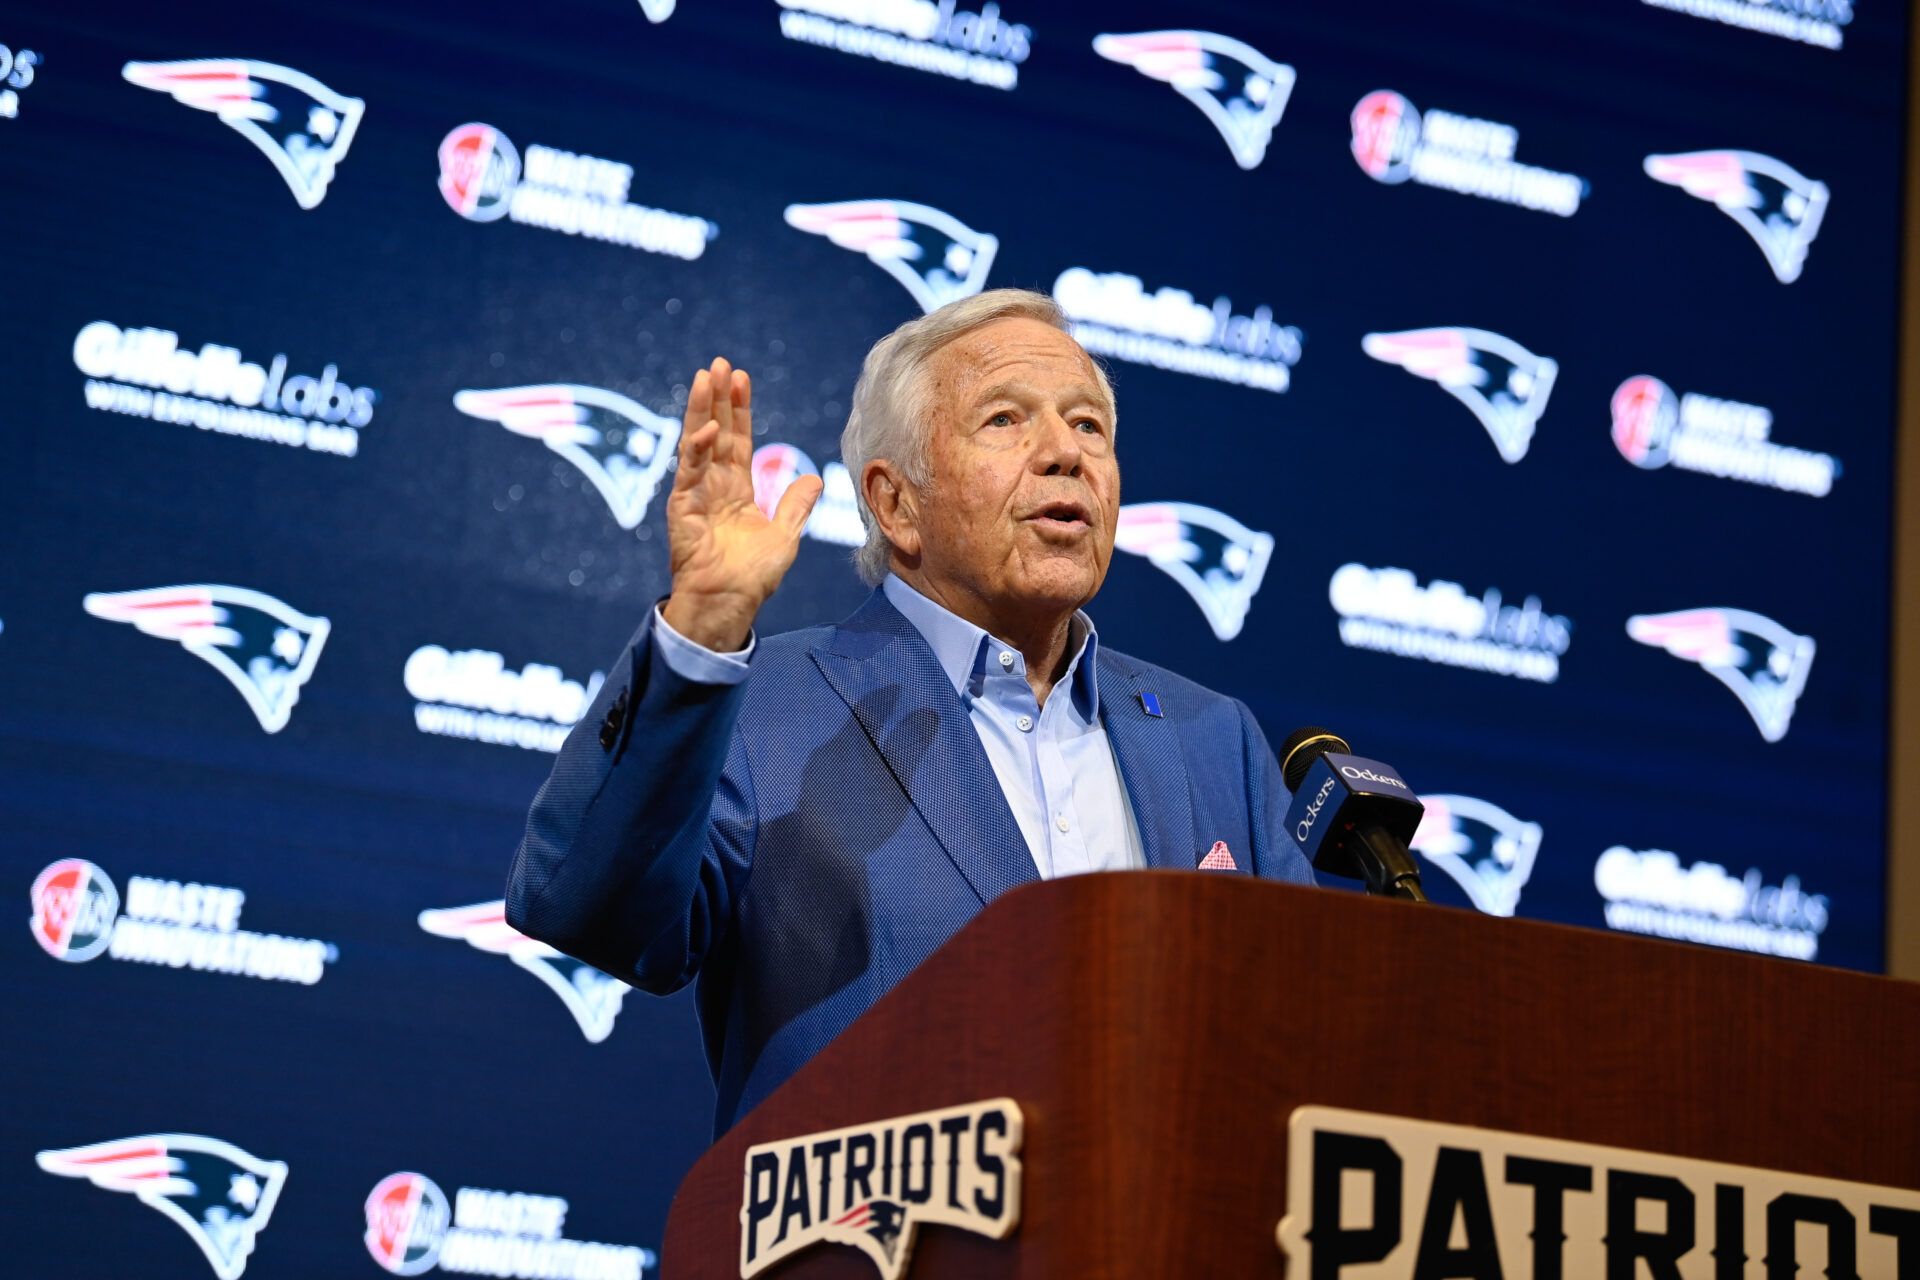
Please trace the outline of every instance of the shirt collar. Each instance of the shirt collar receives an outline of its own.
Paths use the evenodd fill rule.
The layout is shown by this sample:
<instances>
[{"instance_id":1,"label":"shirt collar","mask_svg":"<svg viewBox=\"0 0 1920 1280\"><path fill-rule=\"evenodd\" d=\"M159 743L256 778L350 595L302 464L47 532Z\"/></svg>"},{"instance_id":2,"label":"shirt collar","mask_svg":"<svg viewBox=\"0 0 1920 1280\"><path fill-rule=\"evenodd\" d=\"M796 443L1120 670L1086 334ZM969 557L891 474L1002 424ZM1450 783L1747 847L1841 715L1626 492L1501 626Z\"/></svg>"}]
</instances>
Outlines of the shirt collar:
<instances>
[{"instance_id":1,"label":"shirt collar","mask_svg":"<svg viewBox=\"0 0 1920 1280\"><path fill-rule=\"evenodd\" d=\"M998 654L1004 650L1014 655L1014 671L1024 672L1024 660L1020 650L945 608L895 575L889 574L881 586L888 600L925 639L955 691L962 699L977 696L987 673L999 673ZM1097 673L1098 637L1089 615L1077 609L1070 622L1068 645L1073 652L1065 677L1076 712L1090 725L1098 717Z\"/></svg>"}]
</instances>

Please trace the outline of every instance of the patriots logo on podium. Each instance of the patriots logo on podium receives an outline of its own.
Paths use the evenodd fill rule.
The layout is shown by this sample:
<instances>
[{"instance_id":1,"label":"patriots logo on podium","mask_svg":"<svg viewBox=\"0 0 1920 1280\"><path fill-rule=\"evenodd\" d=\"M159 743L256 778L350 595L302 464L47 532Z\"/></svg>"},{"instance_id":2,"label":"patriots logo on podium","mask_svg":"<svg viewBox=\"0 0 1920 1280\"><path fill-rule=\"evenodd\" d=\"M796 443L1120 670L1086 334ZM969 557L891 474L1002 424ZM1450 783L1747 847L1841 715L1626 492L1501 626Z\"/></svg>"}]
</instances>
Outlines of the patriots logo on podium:
<instances>
[{"instance_id":1,"label":"patriots logo on podium","mask_svg":"<svg viewBox=\"0 0 1920 1280\"><path fill-rule=\"evenodd\" d=\"M1777 742L1785 736L1816 651L1813 638L1795 634L1771 619L1750 611L1726 608L1699 608L1659 614L1631 616L1625 625L1630 638L1700 665L1739 697L1766 741Z\"/></svg>"},{"instance_id":2,"label":"patriots logo on podium","mask_svg":"<svg viewBox=\"0 0 1920 1280\"><path fill-rule=\"evenodd\" d=\"M649 410L628 397L599 388L574 384L546 384L485 390L463 389L454 395L455 408L472 416L496 422L519 435L537 439L576 467L603 497L620 528L633 529L641 523L675 453L681 430L680 422Z\"/></svg>"},{"instance_id":3,"label":"patriots logo on podium","mask_svg":"<svg viewBox=\"0 0 1920 1280\"><path fill-rule=\"evenodd\" d=\"M1097 55L1132 67L1147 77L1167 83L1202 111L1227 144L1234 159L1241 169L1251 170L1260 164L1294 87L1296 72L1291 66L1277 63L1240 41L1211 32L1172 30L1127 34L1100 34L1092 41Z\"/></svg>"},{"instance_id":4,"label":"patriots logo on podium","mask_svg":"<svg viewBox=\"0 0 1920 1280\"><path fill-rule=\"evenodd\" d=\"M1503 460L1517 464L1526 454L1557 375L1556 361L1535 355L1504 336L1474 328L1444 327L1365 334L1362 343L1365 354L1436 383L1469 408L1487 430Z\"/></svg>"},{"instance_id":5,"label":"patriots logo on podium","mask_svg":"<svg viewBox=\"0 0 1920 1280\"><path fill-rule=\"evenodd\" d=\"M629 985L516 930L506 922L504 901L498 900L461 907L420 911L417 921L423 930L440 937L462 939L481 951L504 955L539 979L561 999L575 1019L588 1042L599 1043L609 1037Z\"/></svg>"},{"instance_id":6,"label":"patriots logo on podium","mask_svg":"<svg viewBox=\"0 0 1920 1280\"><path fill-rule=\"evenodd\" d=\"M1239 635L1270 558L1274 540L1270 534L1252 530L1226 514L1188 502L1157 502L1122 506L1118 513L1115 548L1144 557L1179 583L1199 606L1217 638L1226 642Z\"/></svg>"},{"instance_id":7,"label":"patriots logo on podium","mask_svg":"<svg viewBox=\"0 0 1920 1280\"><path fill-rule=\"evenodd\" d=\"M1779 160L1749 151L1717 150L1665 155L1647 155L1644 170L1651 177L1711 203L1738 223L1760 247L1780 283L1790 283L1800 277L1810 243L1816 238L1830 195L1825 183L1810 180Z\"/></svg>"},{"instance_id":8,"label":"patriots logo on podium","mask_svg":"<svg viewBox=\"0 0 1920 1280\"><path fill-rule=\"evenodd\" d=\"M175 1221L195 1241L220 1280L235 1280L243 1273L259 1232L266 1227L289 1169L284 1162L262 1160L229 1143L201 1135L170 1133L147 1135L71 1148L39 1151L35 1159L42 1170L56 1175L85 1178L103 1189L126 1192Z\"/></svg>"},{"instance_id":9,"label":"patriots logo on podium","mask_svg":"<svg viewBox=\"0 0 1920 1280\"><path fill-rule=\"evenodd\" d=\"M905 1205L891 1200L876 1198L856 1206L834 1220L822 1234L822 1240L851 1244L870 1253L877 1248L884 1268L893 1266L898 1262L906 1215Z\"/></svg>"},{"instance_id":10,"label":"patriots logo on podium","mask_svg":"<svg viewBox=\"0 0 1920 1280\"><path fill-rule=\"evenodd\" d=\"M364 101L340 94L301 72L271 63L241 59L197 59L171 62L127 62L121 71L124 79L140 87L165 92L186 105L212 113L248 139L275 165L302 209L313 209L324 199L336 169L348 152L364 110Z\"/></svg>"},{"instance_id":11,"label":"patriots logo on podium","mask_svg":"<svg viewBox=\"0 0 1920 1280\"><path fill-rule=\"evenodd\" d=\"M838 246L862 253L902 284L926 312L981 291L999 244L993 235L975 231L943 211L922 204L893 200L861 200L819 204L788 204L784 221L798 230L824 236Z\"/></svg>"},{"instance_id":12,"label":"patriots logo on podium","mask_svg":"<svg viewBox=\"0 0 1920 1280\"><path fill-rule=\"evenodd\" d=\"M1497 805L1472 797L1448 794L1422 794L1425 813L1409 845L1457 882L1477 909L1491 915L1512 917L1534 866L1543 835L1538 823L1522 822Z\"/></svg>"},{"instance_id":13,"label":"patriots logo on podium","mask_svg":"<svg viewBox=\"0 0 1920 1280\"><path fill-rule=\"evenodd\" d=\"M329 619L307 615L259 591L221 584L192 584L112 593L89 593L82 602L86 612L98 618L132 624L144 634L179 642L184 649L212 665L241 693L266 733L278 732L287 725L301 688L308 682L330 632Z\"/></svg>"}]
</instances>

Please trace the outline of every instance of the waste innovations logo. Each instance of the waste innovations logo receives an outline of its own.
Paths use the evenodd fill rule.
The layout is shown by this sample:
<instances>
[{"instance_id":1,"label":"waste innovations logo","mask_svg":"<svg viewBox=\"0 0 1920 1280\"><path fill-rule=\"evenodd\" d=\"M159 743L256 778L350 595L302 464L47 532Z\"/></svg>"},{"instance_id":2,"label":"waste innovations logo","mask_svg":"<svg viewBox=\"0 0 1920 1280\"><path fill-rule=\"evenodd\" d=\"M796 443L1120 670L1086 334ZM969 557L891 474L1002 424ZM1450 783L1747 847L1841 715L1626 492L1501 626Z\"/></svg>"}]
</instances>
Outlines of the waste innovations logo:
<instances>
[{"instance_id":1,"label":"waste innovations logo","mask_svg":"<svg viewBox=\"0 0 1920 1280\"><path fill-rule=\"evenodd\" d=\"M1784 738L1813 661L1816 645L1812 637L1795 634L1770 618L1747 610L1709 607L1630 617L1625 628L1632 639L1695 663L1731 690L1745 707L1766 741L1777 742Z\"/></svg>"},{"instance_id":2,"label":"waste innovations logo","mask_svg":"<svg viewBox=\"0 0 1920 1280\"><path fill-rule=\"evenodd\" d=\"M1457 882L1477 909L1491 915L1512 917L1536 862L1543 833L1540 824L1521 821L1497 805L1474 797L1441 793L1422 793L1425 812L1409 846Z\"/></svg>"},{"instance_id":3,"label":"waste innovations logo","mask_svg":"<svg viewBox=\"0 0 1920 1280\"><path fill-rule=\"evenodd\" d=\"M278 353L265 364L245 360L237 347L208 342L195 351L182 346L177 332L149 327L125 328L99 319L81 328L71 349L76 368L88 377L82 389L89 409L343 457L358 455L361 429L370 424L379 393L341 381L337 365L327 363L319 375L289 374L290 358Z\"/></svg>"},{"instance_id":4,"label":"waste innovations logo","mask_svg":"<svg viewBox=\"0 0 1920 1280\"><path fill-rule=\"evenodd\" d=\"M1575 214L1589 189L1586 181L1578 176L1516 161L1519 131L1511 125L1430 108L1423 114L1399 93L1380 89L1364 96L1351 112L1351 151L1362 172L1383 184L1408 182L1567 218Z\"/></svg>"},{"instance_id":5,"label":"waste innovations logo","mask_svg":"<svg viewBox=\"0 0 1920 1280\"><path fill-rule=\"evenodd\" d=\"M1444 327L1394 332L1369 333L1361 340L1364 352L1375 359L1400 366L1416 376L1431 380L1469 409L1485 428L1503 460L1515 464L1525 457L1557 376L1558 366L1554 360L1534 354L1511 339L1481 329Z\"/></svg>"},{"instance_id":6,"label":"waste innovations logo","mask_svg":"<svg viewBox=\"0 0 1920 1280\"><path fill-rule=\"evenodd\" d=\"M480 649L450 650L436 644L418 646L402 669L405 687L415 701L414 722L420 733L557 754L572 726L578 722L603 684L604 672L594 671L585 684L567 677L558 666L530 661L516 672L499 652Z\"/></svg>"},{"instance_id":7,"label":"waste innovations logo","mask_svg":"<svg viewBox=\"0 0 1920 1280\"><path fill-rule=\"evenodd\" d=\"M1594 869L1595 885L1605 903L1605 922L1610 929L1792 959L1813 960L1817 956L1819 940L1830 921L1830 901L1825 895L1805 893L1798 876L1787 875L1779 886L1769 886L1758 868L1736 877L1722 865L1705 861L1684 865L1676 854L1662 849L1638 850L1616 845L1599 856Z\"/></svg>"},{"instance_id":8,"label":"waste innovations logo","mask_svg":"<svg viewBox=\"0 0 1920 1280\"><path fill-rule=\"evenodd\" d=\"M339 955L335 944L313 939L250 931L239 927L246 894L239 888L140 876L128 879L124 913L114 883L101 868L83 859L66 857L45 867L32 883L30 929L35 940L50 957L70 963L87 962L105 953L110 959L314 986Z\"/></svg>"},{"instance_id":9,"label":"waste innovations logo","mask_svg":"<svg viewBox=\"0 0 1920 1280\"><path fill-rule=\"evenodd\" d=\"M783 38L852 55L1003 90L1017 87L1019 67L1031 54L1033 33L1027 25L1006 21L996 0L986 0L977 13L959 8L956 0L780 0L779 26Z\"/></svg>"},{"instance_id":10,"label":"waste innovations logo","mask_svg":"<svg viewBox=\"0 0 1920 1280\"><path fill-rule=\"evenodd\" d=\"M307 615L264 593L236 586L202 583L127 591L89 593L82 605L94 617L131 624L143 634L174 641L219 671L243 697L265 731L272 734L286 727L301 690L311 677L332 626L327 618Z\"/></svg>"},{"instance_id":11,"label":"waste innovations logo","mask_svg":"<svg viewBox=\"0 0 1920 1280\"><path fill-rule=\"evenodd\" d=\"M1645 5L1830 50L1839 50L1843 43L1843 29L1854 18L1854 0L1641 0Z\"/></svg>"},{"instance_id":12,"label":"waste innovations logo","mask_svg":"<svg viewBox=\"0 0 1920 1280\"><path fill-rule=\"evenodd\" d=\"M60 1176L82 1178L103 1189L129 1193L177 1223L198 1246L219 1280L235 1280L243 1274L259 1233L267 1226L289 1170L285 1162L260 1159L226 1141L197 1134L157 1133L70 1148L39 1151L35 1161L43 1171Z\"/></svg>"},{"instance_id":13,"label":"waste innovations logo","mask_svg":"<svg viewBox=\"0 0 1920 1280\"><path fill-rule=\"evenodd\" d=\"M563 1001L589 1043L600 1043L610 1035L629 985L516 930L507 923L503 899L457 907L425 910L418 915L419 927L435 936L464 941L478 950L506 957L536 977Z\"/></svg>"},{"instance_id":14,"label":"waste innovations logo","mask_svg":"<svg viewBox=\"0 0 1920 1280\"><path fill-rule=\"evenodd\" d=\"M365 1245L377 1264L394 1275L415 1276L437 1268L442 1272L560 1280L637 1280L659 1260L652 1249L566 1238L563 1233L570 1204L561 1197L460 1186L451 1204L434 1180L417 1172L398 1172L380 1180L365 1201Z\"/></svg>"},{"instance_id":15,"label":"waste innovations logo","mask_svg":"<svg viewBox=\"0 0 1920 1280\"><path fill-rule=\"evenodd\" d=\"M926 312L981 291L999 245L996 236L976 231L945 212L918 203L882 199L787 205L784 220L798 230L820 235L839 247L859 252L898 281Z\"/></svg>"},{"instance_id":16,"label":"waste innovations logo","mask_svg":"<svg viewBox=\"0 0 1920 1280\"><path fill-rule=\"evenodd\" d=\"M1642 164L1648 176L1714 205L1743 228L1763 253L1780 283L1796 281L1802 272L1809 247L1817 235L1831 194L1824 183L1811 180L1777 159L1748 151L1723 150L1647 156Z\"/></svg>"},{"instance_id":17,"label":"waste innovations logo","mask_svg":"<svg viewBox=\"0 0 1920 1280\"><path fill-rule=\"evenodd\" d=\"M859 546L865 542L865 530L860 516L853 478L841 460L828 461L822 471L803 451L788 443L769 443L754 450L751 465L756 504L771 520L780 498L793 481L803 476L822 476L824 488L803 530L803 536L843 546Z\"/></svg>"},{"instance_id":18,"label":"waste innovations logo","mask_svg":"<svg viewBox=\"0 0 1920 1280\"><path fill-rule=\"evenodd\" d=\"M504 134L488 124L468 123L453 129L438 146L439 190L449 207L466 219L485 222L500 219L686 260L699 259L720 229L708 219L631 202L628 197L635 170L628 164L536 144L528 146L524 160Z\"/></svg>"},{"instance_id":19,"label":"waste innovations logo","mask_svg":"<svg viewBox=\"0 0 1920 1280\"><path fill-rule=\"evenodd\" d=\"M20 93L34 82L38 68L43 61L42 55L33 50L25 48L16 49L0 43L0 120L17 118L20 107Z\"/></svg>"},{"instance_id":20,"label":"waste innovations logo","mask_svg":"<svg viewBox=\"0 0 1920 1280\"><path fill-rule=\"evenodd\" d=\"M136 86L166 93L187 106L212 113L255 145L274 164L302 209L312 210L323 201L338 165L345 159L364 110L364 101L342 95L304 73L271 63L240 59L215 58L168 62L127 62L122 77Z\"/></svg>"},{"instance_id":21,"label":"waste innovations logo","mask_svg":"<svg viewBox=\"0 0 1920 1280\"><path fill-rule=\"evenodd\" d=\"M1337 569L1330 580L1329 599L1340 618L1339 635L1345 646L1549 684L1558 678L1561 657L1569 650L1573 623L1566 617L1546 612L1539 597L1528 595L1519 605L1507 604L1500 590L1489 588L1478 598L1468 595L1458 583L1437 579L1423 586L1411 571L1396 567L1373 568L1350 562Z\"/></svg>"},{"instance_id":22,"label":"waste innovations logo","mask_svg":"<svg viewBox=\"0 0 1920 1280\"><path fill-rule=\"evenodd\" d=\"M1842 467L1832 455L1773 443L1769 438L1774 415L1765 407L1688 392L1678 396L1663 381L1650 375L1637 375L1624 381L1612 396L1612 438L1623 458L1646 470L1666 466L1818 497L1826 496Z\"/></svg>"},{"instance_id":23,"label":"waste innovations logo","mask_svg":"<svg viewBox=\"0 0 1920 1280\"><path fill-rule=\"evenodd\" d=\"M1198 605L1218 640L1229 641L1240 633L1269 561L1274 541L1270 534L1251 530L1230 516L1207 507L1181 502L1154 502L1122 506L1118 513L1115 549L1144 557L1178 583Z\"/></svg>"},{"instance_id":24,"label":"waste innovations logo","mask_svg":"<svg viewBox=\"0 0 1920 1280\"><path fill-rule=\"evenodd\" d=\"M1243 169L1254 169L1264 158L1273 131L1281 119L1297 78L1293 67L1273 61L1239 40L1216 33L1184 29L1126 34L1102 34L1094 37L1093 50L1102 57L1132 67L1146 77L1166 83L1201 110L1226 143L1236 163Z\"/></svg>"},{"instance_id":25,"label":"waste innovations logo","mask_svg":"<svg viewBox=\"0 0 1920 1280\"><path fill-rule=\"evenodd\" d=\"M1097 273L1085 267L1070 267L1056 278L1052 296L1071 319L1073 336L1090 353L1233 384L1284 393L1290 385L1292 368L1301 358L1304 335L1296 326L1275 324L1270 306L1256 305L1251 315L1236 314L1228 297L1218 296L1209 307L1185 290L1163 285L1150 295L1139 277L1119 272Z\"/></svg>"},{"instance_id":26,"label":"waste innovations logo","mask_svg":"<svg viewBox=\"0 0 1920 1280\"><path fill-rule=\"evenodd\" d=\"M461 390L454 395L454 407L471 416L498 423L514 433L541 441L580 471L604 499L620 528L633 529L641 523L675 453L681 429L679 420L655 413L624 395L596 387L573 384L544 384L503 388Z\"/></svg>"}]
</instances>

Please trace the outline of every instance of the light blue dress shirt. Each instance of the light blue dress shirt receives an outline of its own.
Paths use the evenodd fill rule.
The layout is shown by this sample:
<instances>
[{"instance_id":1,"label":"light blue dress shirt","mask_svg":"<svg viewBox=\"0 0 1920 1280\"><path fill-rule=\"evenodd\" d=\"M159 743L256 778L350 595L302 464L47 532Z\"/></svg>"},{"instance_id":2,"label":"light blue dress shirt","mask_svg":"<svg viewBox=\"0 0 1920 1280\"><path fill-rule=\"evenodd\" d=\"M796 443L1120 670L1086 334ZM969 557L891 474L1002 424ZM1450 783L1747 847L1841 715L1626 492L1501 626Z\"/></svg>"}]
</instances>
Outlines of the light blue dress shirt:
<instances>
[{"instance_id":1,"label":"light blue dress shirt","mask_svg":"<svg viewBox=\"0 0 1920 1280\"><path fill-rule=\"evenodd\" d=\"M1084 611L1074 614L1068 640L1074 656L1043 708L1028 685L1023 654L890 575L882 586L890 602L922 634L965 707L1042 878L1105 870L1139 869L1145 866L1142 842L1108 737L1100 721L1097 680L1098 636ZM736 683L746 678L754 642L735 654L718 654L682 637L656 612L654 627L664 661L682 678L709 683Z\"/></svg>"}]
</instances>

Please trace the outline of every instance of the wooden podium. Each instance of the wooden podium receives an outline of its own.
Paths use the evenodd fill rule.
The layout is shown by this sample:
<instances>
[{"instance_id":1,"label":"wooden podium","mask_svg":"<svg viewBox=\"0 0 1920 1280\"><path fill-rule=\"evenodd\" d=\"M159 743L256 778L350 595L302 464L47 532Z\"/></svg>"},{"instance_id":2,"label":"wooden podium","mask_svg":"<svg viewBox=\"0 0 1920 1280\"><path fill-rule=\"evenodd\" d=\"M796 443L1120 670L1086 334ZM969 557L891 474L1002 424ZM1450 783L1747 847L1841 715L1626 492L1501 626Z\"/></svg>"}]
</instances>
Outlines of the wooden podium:
<instances>
[{"instance_id":1,"label":"wooden podium","mask_svg":"<svg viewBox=\"0 0 1920 1280\"><path fill-rule=\"evenodd\" d=\"M909 1274L915 1277L1279 1277L1289 1270L1274 1233L1288 1202L1288 1119L1296 1107L1315 1104L1911 1190L1920 1189L1920 985L1801 964L1205 873L1150 872L1085 876L1024 887L999 899L719 1141L689 1172L670 1211L661 1274L669 1280L741 1275L744 1156L756 1144L1004 1096L1024 1115L1019 1226L1002 1240L935 1225L917 1231ZM875 1264L856 1249L823 1243L764 1272L779 1277L875 1277Z\"/></svg>"}]
</instances>

